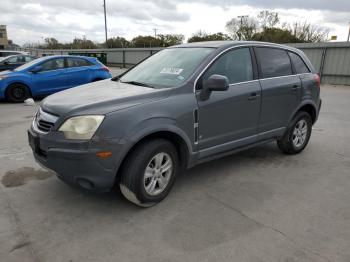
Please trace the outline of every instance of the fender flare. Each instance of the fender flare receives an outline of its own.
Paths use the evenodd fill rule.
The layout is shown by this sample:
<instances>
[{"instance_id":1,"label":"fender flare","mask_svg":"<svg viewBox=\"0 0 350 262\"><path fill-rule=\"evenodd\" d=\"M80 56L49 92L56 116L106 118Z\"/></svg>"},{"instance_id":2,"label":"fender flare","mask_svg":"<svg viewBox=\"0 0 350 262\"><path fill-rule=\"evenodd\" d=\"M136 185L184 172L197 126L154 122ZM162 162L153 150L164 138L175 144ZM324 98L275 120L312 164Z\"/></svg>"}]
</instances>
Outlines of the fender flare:
<instances>
[{"instance_id":1,"label":"fender flare","mask_svg":"<svg viewBox=\"0 0 350 262\"><path fill-rule=\"evenodd\" d=\"M314 101L310 99L307 99L303 100L297 108L298 109L294 110L289 119L288 123L290 123L295 115L296 115L297 112L300 111L301 108L307 105L311 105L314 109L316 113L316 118L317 116L317 107Z\"/></svg>"},{"instance_id":2,"label":"fender flare","mask_svg":"<svg viewBox=\"0 0 350 262\"><path fill-rule=\"evenodd\" d=\"M28 89L31 95L32 95L32 88L30 84L28 82L20 80L15 80L8 82L4 89L4 94L6 94L6 92L10 85L17 84L25 85Z\"/></svg>"},{"instance_id":3,"label":"fender flare","mask_svg":"<svg viewBox=\"0 0 350 262\"><path fill-rule=\"evenodd\" d=\"M176 126L176 123L174 119L162 117L154 117L156 118L151 118L143 121L137 125L124 137L120 139L120 143L129 145L124 147L123 148L120 153L117 161L116 166L115 175L119 170L121 165L132 148L139 142L146 137L158 132L169 132L174 134L181 138L184 141L187 148L188 159L186 165L187 166L190 161L191 156L193 153L193 147L190 139L186 133L180 128Z\"/></svg>"}]
</instances>

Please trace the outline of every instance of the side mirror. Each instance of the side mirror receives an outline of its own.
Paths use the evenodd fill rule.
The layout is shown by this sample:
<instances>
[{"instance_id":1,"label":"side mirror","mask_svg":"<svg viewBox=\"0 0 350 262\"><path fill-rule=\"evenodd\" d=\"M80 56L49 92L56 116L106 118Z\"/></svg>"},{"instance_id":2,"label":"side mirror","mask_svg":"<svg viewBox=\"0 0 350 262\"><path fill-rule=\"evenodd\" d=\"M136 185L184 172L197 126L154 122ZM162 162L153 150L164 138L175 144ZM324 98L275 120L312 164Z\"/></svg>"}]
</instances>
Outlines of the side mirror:
<instances>
[{"instance_id":1,"label":"side mirror","mask_svg":"<svg viewBox=\"0 0 350 262\"><path fill-rule=\"evenodd\" d=\"M42 70L42 66L37 66L33 67L30 71L32 73L36 73Z\"/></svg>"},{"instance_id":2,"label":"side mirror","mask_svg":"<svg viewBox=\"0 0 350 262\"><path fill-rule=\"evenodd\" d=\"M6 61L2 64L7 65L9 65L9 63L10 62Z\"/></svg>"},{"instance_id":3,"label":"side mirror","mask_svg":"<svg viewBox=\"0 0 350 262\"><path fill-rule=\"evenodd\" d=\"M215 75L210 76L203 84L203 86L202 90L200 94L200 98L203 100L205 100L209 99L209 97L212 91L224 91L228 90L229 86L229 81L227 77L226 76L214 74Z\"/></svg>"}]
</instances>

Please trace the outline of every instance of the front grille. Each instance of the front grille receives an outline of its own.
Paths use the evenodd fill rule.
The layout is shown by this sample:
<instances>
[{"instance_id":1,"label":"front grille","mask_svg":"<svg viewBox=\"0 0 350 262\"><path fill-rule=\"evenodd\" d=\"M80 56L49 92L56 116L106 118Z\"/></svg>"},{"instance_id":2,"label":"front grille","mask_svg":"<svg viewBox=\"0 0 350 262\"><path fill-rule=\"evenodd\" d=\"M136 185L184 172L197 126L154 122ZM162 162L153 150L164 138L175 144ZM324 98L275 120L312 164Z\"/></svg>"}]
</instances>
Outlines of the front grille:
<instances>
[{"instance_id":1,"label":"front grille","mask_svg":"<svg viewBox=\"0 0 350 262\"><path fill-rule=\"evenodd\" d=\"M37 132L46 133L50 132L52 128L55 124L58 119L58 117L44 111L40 108L37 113L34 119L33 123L33 127Z\"/></svg>"},{"instance_id":2,"label":"front grille","mask_svg":"<svg viewBox=\"0 0 350 262\"><path fill-rule=\"evenodd\" d=\"M38 129L44 132L49 132L54 125L54 123L43 120L39 120L38 119L37 124Z\"/></svg>"}]
</instances>

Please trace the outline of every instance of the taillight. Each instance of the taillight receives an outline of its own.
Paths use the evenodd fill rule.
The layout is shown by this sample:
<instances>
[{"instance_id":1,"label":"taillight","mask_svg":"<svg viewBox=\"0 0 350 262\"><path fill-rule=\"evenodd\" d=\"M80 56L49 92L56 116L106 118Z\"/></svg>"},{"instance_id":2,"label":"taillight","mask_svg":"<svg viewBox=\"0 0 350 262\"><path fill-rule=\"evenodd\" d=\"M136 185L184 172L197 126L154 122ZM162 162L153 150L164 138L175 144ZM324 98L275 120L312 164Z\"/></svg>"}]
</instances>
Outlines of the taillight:
<instances>
[{"instance_id":1,"label":"taillight","mask_svg":"<svg viewBox=\"0 0 350 262\"><path fill-rule=\"evenodd\" d=\"M108 72L111 72L109 68L107 66L103 66L101 69Z\"/></svg>"},{"instance_id":2,"label":"taillight","mask_svg":"<svg viewBox=\"0 0 350 262\"><path fill-rule=\"evenodd\" d=\"M321 80L319 74L315 74L315 78L316 84L318 87L319 89L321 85Z\"/></svg>"}]
</instances>

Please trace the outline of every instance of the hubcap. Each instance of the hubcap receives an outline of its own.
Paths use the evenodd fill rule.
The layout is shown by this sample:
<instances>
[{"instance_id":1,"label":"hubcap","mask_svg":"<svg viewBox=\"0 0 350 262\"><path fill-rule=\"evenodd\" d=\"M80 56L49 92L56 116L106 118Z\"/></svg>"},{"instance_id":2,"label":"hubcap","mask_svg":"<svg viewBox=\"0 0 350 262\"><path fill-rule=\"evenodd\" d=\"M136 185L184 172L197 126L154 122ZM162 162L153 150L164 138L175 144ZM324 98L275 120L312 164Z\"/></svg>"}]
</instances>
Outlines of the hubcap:
<instances>
[{"instance_id":1,"label":"hubcap","mask_svg":"<svg viewBox=\"0 0 350 262\"><path fill-rule=\"evenodd\" d=\"M24 95L24 91L20 88L15 88L12 93L15 98L19 99L23 97Z\"/></svg>"},{"instance_id":2,"label":"hubcap","mask_svg":"<svg viewBox=\"0 0 350 262\"><path fill-rule=\"evenodd\" d=\"M308 126L307 122L303 119L299 120L301 121L298 121L294 129L293 134L292 140L295 147L299 148L303 146L307 138Z\"/></svg>"},{"instance_id":3,"label":"hubcap","mask_svg":"<svg viewBox=\"0 0 350 262\"><path fill-rule=\"evenodd\" d=\"M161 152L155 155L148 164L145 171L144 176L144 187L146 191L149 195L155 196L162 193L167 186L169 182L173 172L173 162L170 156L166 153Z\"/></svg>"}]
</instances>

